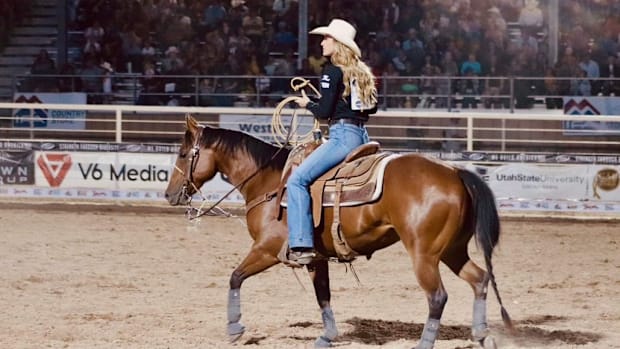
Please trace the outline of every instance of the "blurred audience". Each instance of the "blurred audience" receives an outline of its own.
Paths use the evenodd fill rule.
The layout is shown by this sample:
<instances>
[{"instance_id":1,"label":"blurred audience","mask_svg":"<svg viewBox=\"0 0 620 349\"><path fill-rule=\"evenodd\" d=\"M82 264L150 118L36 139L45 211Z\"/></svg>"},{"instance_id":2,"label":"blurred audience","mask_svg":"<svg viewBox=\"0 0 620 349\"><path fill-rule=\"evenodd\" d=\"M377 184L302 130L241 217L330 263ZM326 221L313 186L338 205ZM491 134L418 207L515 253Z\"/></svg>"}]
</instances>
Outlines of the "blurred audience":
<instances>
[{"instance_id":1,"label":"blurred audience","mask_svg":"<svg viewBox=\"0 0 620 349\"><path fill-rule=\"evenodd\" d=\"M45 49L41 49L35 59L30 69L30 74L34 76L31 80L30 78L28 85L31 90L37 92L54 92L58 90L55 77L36 76L39 75L53 75L57 73L56 69L56 65L53 59L49 55L48 51Z\"/></svg>"},{"instance_id":2,"label":"blurred audience","mask_svg":"<svg viewBox=\"0 0 620 349\"><path fill-rule=\"evenodd\" d=\"M617 0L580 0L559 2L560 18L559 53L557 63L550 61L547 27L549 14L546 0L440 0L338 1L314 0L309 3L309 27L323 25L334 17L341 17L356 25L362 51L367 52L372 71L384 75L378 80L386 85L380 91L402 96L387 99L387 105L418 104L414 98L405 99L410 93L424 94L421 105L448 106L445 94L465 93L472 98L458 101L474 108L480 102L486 107L508 107L498 96L508 93L508 82L498 78L504 76L539 77L537 84L527 79L516 80L515 93L519 94L519 106L530 106L531 95L552 92L557 96L575 93L597 95L618 94L618 83L612 80L596 82L597 78L618 78L618 55L620 51L620 21ZM179 0L171 1L149 0L68 0L70 29L84 32L81 61L71 62L78 71L92 71L106 61L110 63L116 75L129 72L142 75L142 90L148 96L159 92L161 99L141 98L140 103L167 103L166 87L173 82L175 94L181 89L201 94L190 103L229 105L239 102L271 103L290 91L284 76L304 73L318 75L324 62L317 38L308 37L308 58L297 68L298 4L297 0ZM254 80L230 78L186 79L188 86L179 86L181 79L161 80L160 75L216 76L245 74L258 77ZM16 21L26 2L9 1L0 3L0 12L13 14L9 20ZM232 92L271 94L269 98L235 101ZM85 78L83 89L91 89L95 86ZM7 18L1 18L0 29L6 28ZM388 83L384 77L403 78ZM443 77L457 77L451 83ZM505 63L508 56L514 64ZM557 99L548 104L555 106Z\"/></svg>"}]
</instances>

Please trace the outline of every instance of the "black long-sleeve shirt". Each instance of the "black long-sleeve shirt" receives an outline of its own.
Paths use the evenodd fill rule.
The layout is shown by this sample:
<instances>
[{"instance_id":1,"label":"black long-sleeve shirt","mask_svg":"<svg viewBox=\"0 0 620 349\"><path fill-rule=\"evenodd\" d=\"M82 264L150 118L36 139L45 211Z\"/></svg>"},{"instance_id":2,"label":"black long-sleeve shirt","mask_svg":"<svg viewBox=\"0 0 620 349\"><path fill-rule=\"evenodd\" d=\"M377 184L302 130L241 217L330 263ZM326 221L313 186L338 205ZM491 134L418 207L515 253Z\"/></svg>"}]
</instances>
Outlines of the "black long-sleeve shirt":
<instances>
[{"instance_id":1,"label":"black long-sleeve shirt","mask_svg":"<svg viewBox=\"0 0 620 349\"><path fill-rule=\"evenodd\" d=\"M315 101L310 101L306 107L317 119L334 121L343 118L359 120L363 122L367 122L370 114L376 113L377 109L376 105L369 109L365 110L353 110L351 100L352 92L345 98L343 98L344 89L343 76L342 70L338 67L330 63L326 63L323 69L320 81L320 88L321 98Z\"/></svg>"}]
</instances>

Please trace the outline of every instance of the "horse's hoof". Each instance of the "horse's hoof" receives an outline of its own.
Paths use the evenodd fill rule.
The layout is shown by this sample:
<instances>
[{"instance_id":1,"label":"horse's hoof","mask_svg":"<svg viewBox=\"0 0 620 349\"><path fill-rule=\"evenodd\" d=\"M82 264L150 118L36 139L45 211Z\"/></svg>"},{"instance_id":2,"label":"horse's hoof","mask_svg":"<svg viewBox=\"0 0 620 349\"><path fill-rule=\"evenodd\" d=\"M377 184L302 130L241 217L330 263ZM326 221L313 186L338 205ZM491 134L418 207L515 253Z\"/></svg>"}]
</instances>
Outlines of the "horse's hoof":
<instances>
[{"instance_id":1,"label":"horse's hoof","mask_svg":"<svg viewBox=\"0 0 620 349\"><path fill-rule=\"evenodd\" d=\"M422 342L418 343L416 347L412 348L413 349L433 349L434 346L433 343L431 343L427 341L420 341Z\"/></svg>"},{"instance_id":2,"label":"horse's hoof","mask_svg":"<svg viewBox=\"0 0 620 349\"><path fill-rule=\"evenodd\" d=\"M229 337L229 341L232 343L236 341L244 334L245 328L242 324L236 322L234 323L229 323L227 327L227 329Z\"/></svg>"},{"instance_id":3,"label":"horse's hoof","mask_svg":"<svg viewBox=\"0 0 620 349\"><path fill-rule=\"evenodd\" d=\"M495 341L493 337L492 336L488 336L479 342L484 349L497 349L497 346Z\"/></svg>"},{"instance_id":4,"label":"horse's hoof","mask_svg":"<svg viewBox=\"0 0 620 349\"><path fill-rule=\"evenodd\" d=\"M485 338L489 337L490 332L489 328L485 326L484 326L477 329L475 328L472 329L472 339L481 343L481 346Z\"/></svg>"},{"instance_id":5,"label":"horse's hoof","mask_svg":"<svg viewBox=\"0 0 620 349\"><path fill-rule=\"evenodd\" d=\"M329 338L322 336L321 336L316 339L314 347L317 348L328 348L332 347L332 342Z\"/></svg>"}]
</instances>

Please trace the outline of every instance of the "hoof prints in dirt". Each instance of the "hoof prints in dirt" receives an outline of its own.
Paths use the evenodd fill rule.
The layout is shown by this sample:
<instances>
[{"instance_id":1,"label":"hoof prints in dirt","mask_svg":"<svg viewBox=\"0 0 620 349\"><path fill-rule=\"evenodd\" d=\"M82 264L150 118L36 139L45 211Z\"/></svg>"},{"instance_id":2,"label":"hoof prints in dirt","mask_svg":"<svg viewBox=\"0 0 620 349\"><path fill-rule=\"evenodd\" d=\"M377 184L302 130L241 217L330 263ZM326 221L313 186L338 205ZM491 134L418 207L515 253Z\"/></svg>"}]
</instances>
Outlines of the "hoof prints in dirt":
<instances>
[{"instance_id":1,"label":"hoof prints in dirt","mask_svg":"<svg viewBox=\"0 0 620 349\"><path fill-rule=\"evenodd\" d=\"M562 342L568 344L581 345L598 342L603 337L599 334L595 333L566 330L548 330L537 327L534 325L542 325L551 322L560 322L568 319L566 317L550 315L541 315L518 321L519 326L517 326L514 334L508 334L504 328L498 329L508 337L512 338L516 342L523 345L531 344L536 345L549 344L555 342Z\"/></svg>"},{"instance_id":2,"label":"hoof prints in dirt","mask_svg":"<svg viewBox=\"0 0 620 349\"><path fill-rule=\"evenodd\" d=\"M368 344L376 344L381 345L393 341L401 339L409 339L416 340L420 338L424 325L425 324L408 323L397 321L389 321L366 319L355 317L345 322L354 326L353 330L338 337L338 340L343 340ZM464 326L456 326L442 325L440 329L438 339L443 340L451 340L458 339L467 340L470 338L471 328Z\"/></svg>"},{"instance_id":3,"label":"hoof prints in dirt","mask_svg":"<svg viewBox=\"0 0 620 349\"><path fill-rule=\"evenodd\" d=\"M266 336L259 336L255 337L252 337L248 339L244 342L244 345L256 345L260 344L261 341L267 338Z\"/></svg>"},{"instance_id":4,"label":"hoof prints in dirt","mask_svg":"<svg viewBox=\"0 0 620 349\"><path fill-rule=\"evenodd\" d=\"M514 333L510 333L501 325L494 326L493 331L497 331L508 340L527 346L537 346L559 342L576 345L599 342L601 335L593 333L565 330L547 330L534 326L552 322L561 322L567 318L557 316L545 315L518 321ZM420 338L424 324L408 323L397 321L389 321L369 319L355 317L346 321L355 328L339 336L336 341L340 342L345 341L377 345L382 345L389 342L404 339L416 340ZM470 340L471 330L469 326L458 326L442 325L440 329L438 339L443 340ZM300 322L289 326L293 327L308 327L318 325L310 322ZM294 338L300 340L307 340L311 338Z\"/></svg>"}]
</instances>

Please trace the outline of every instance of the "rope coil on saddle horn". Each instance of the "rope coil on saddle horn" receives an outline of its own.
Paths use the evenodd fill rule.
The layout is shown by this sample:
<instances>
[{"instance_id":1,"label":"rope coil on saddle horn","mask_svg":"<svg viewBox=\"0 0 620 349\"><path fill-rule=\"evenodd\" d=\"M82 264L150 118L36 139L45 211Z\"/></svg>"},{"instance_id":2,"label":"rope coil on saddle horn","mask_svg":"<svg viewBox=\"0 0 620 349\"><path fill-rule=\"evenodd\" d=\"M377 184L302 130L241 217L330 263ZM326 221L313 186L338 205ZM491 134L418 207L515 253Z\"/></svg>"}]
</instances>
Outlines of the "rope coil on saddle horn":
<instances>
[{"instance_id":1,"label":"rope coil on saddle horn","mask_svg":"<svg viewBox=\"0 0 620 349\"><path fill-rule=\"evenodd\" d=\"M294 140L294 145L308 142L313 139L315 130L320 129L320 122L315 118L311 131L301 135L297 135L297 130L299 126L298 119L298 114L299 108L294 109L288 129L282 119L282 111L287 105L299 97L297 96L290 96L285 98L275 107L271 124L272 135L276 144L280 146L284 146L292 140ZM293 77L290 82L291 89L296 92L301 91L305 88L310 88L318 98L322 97L320 93L309 80L302 77ZM284 139L284 143L280 141Z\"/></svg>"}]
</instances>

